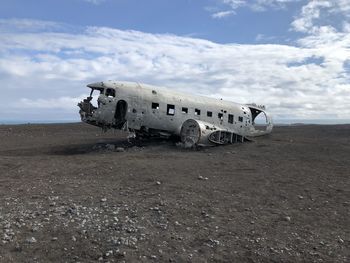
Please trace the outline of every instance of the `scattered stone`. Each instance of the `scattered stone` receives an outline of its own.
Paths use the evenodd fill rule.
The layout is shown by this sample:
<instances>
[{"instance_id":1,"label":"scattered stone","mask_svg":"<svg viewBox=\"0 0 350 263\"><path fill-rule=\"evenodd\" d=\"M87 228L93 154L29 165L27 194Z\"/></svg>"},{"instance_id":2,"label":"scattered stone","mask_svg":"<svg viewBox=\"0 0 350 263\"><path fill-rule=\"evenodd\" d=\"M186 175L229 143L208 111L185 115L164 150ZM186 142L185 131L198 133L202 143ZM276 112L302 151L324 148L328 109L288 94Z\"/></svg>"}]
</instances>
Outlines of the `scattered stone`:
<instances>
[{"instance_id":1,"label":"scattered stone","mask_svg":"<svg viewBox=\"0 0 350 263\"><path fill-rule=\"evenodd\" d=\"M3 235L2 241L6 242L4 243L11 241L11 237L5 233Z\"/></svg>"},{"instance_id":2,"label":"scattered stone","mask_svg":"<svg viewBox=\"0 0 350 263\"><path fill-rule=\"evenodd\" d=\"M209 239L208 244L208 246L212 247L220 245L220 241L213 239Z\"/></svg>"},{"instance_id":3,"label":"scattered stone","mask_svg":"<svg viewBox=\"0 0 350 263\"><path fill-rule=\"evenodd\" d=\"M116 150L116 152L125 152L125 148L121 147L117 147Z\"/></svg>"},{"instance_id":4,"label":"scattered stone","mask_svg":"<svg viewBox=\"0 0 350 263\"><path fill-rule=\"evenodd\" d=\"M112 254L113 256L113 252L114 251L110 250L106 252L105 255L107 257L111 256Z\"/></svg>"},{"instance_id":5,"label":"scattered stone","mask_svg":"<svg viewBox=\"0 0 350 263\"><path fill-rule=\"evenodd\" d=\"M338 242L342 244L344 243L344 240L342 238L338 237Z\"/></svg>"},{"instance_id":6,"label":"scattered stone","mask_svg":"<svg viewBox=\"0 0 350 263\"><path fill-rule=\"evenodd\" d=\"M36 243L37 241L34 237L30 237L26 239L26 242L31 244L32 243Z\"/></svg>"},{"instance_id":7,"label":"scattered stone","mask_svg":"<svg viewBox=\"0 0 350 263\"><path fill-rule=\"evenodd\" d=\"M201 215L204 217L209 217L209 214L207 212L203 211L201 211Z\"/></svg>"},{"instance_id":8,"label":"scattered stone","mask_svg":"<svg viewBox=\"0 0 350 263\"><path fill-rule=\"evenodd\" d=\"M291 217L290 216L286 216L285 218L284 216L284 220L290 222L291 221Z\"/></svg>"}]
</instances>

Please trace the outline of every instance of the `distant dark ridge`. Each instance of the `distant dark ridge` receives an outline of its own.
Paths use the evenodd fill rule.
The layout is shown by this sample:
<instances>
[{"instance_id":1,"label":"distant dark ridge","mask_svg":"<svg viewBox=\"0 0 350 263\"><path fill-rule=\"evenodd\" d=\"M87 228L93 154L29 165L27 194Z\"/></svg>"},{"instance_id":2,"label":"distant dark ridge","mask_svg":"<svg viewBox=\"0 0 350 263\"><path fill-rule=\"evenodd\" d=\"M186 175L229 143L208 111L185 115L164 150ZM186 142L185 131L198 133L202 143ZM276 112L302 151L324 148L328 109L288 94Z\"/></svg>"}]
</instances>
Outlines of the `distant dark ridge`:
<instances>
[{"instance_id":1,"label":"distant dark ridge","mask_svg":"<svg viewBox=\"0 0 350 263\"><path fill-rule=\"evenodd\" d=\"M71 123L75 123L82 122L79 120L0 120L0 125L11 125L30 124L58 124Z\"/></svg>"},{"instance_id":2,"label":"distant dark ridge","mask_svg":"<svg viewBox=\"0 0 350 263\"><path fill-rule=\"evenodd\" d=\"M312 124L325 125L329 125L346 124L350 124L350 119L275 119L277 120L273 120L274 125L282 126L285 125L291 125L295 126L300 125L308 125Z\"/></svg>"}]
</instances>

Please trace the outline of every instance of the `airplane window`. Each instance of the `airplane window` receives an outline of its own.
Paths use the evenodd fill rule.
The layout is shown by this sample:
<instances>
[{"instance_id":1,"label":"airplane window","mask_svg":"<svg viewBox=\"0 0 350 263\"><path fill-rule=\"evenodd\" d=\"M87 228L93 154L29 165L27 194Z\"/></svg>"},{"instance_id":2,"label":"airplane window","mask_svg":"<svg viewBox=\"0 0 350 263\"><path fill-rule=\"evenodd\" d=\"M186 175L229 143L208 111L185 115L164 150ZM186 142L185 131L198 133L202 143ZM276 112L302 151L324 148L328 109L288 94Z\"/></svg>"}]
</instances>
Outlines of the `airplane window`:
<instances>
[{"instance_id":1,"label":"airplane window","mask_svg":"<svg viewBox=\"0 0 350 263\"><path fill-rule=\"evenodd\" d=\"M175 105L167 104L167 115L171 115L171 116L175 115Z\"/></svg>"},{"instance_id":2,"label":"airplane window","mask_svg":"<svg viewBox=\"0 0 350 263\"><path fill-rule=\"evenodd\" d=\"M241 122L243 122L243 117L239 116L238 120Z\"/></svg>"},{"instance_id":3,"label":"airplane window","mask_svg":"<svg viewBox=\"0 0 350 263\"><path fill-rule=\"evenodd\" d=\"M218 113L218 118L221 119L223 118L223 114L222 113Z\"/></svg>"},{"instance_id":4,"label":"airplane window","mask_svg":"<svg viewBox=\"0 0 350 263\"><path fill-rule=\"evenodd\" d=\"M115 97L115 90L113 89L107 88L106 91L105 95L108 97Z\"/></svg>"},{"instance_id":5,"label":"airplane window","mask_svg":"<svg viewBox=\"0 0 350 263\"><path fill-rule=\"evenodd\" d=\"M212 112L211 111L207 111L207 117L212 117Z\"/></svg>"},{"instance_id":6,"label":"airplane window","mask_svg":"<svg viewBox=\"0 0 350 263\"><path fill-rule=\"evenodd\" d=\"M195 109L195 115L200 115L200 110L199 109Z\"/></svg>"},{"instance_id":7,"label":"airplane window","mask_svg":"<svg viewBox=\"0 0 350 263\"><path fill-rule=\"evenodd\" d=\"M156 103L152 102L152 109L159 109L159 103Z\"/></svg>"},{"instance_id":8,"label":"airplane window","mask_svg":"<svg viewBox=\"0 0 350 263\"><path fill-rule=\"evenodd\" d=\"M188 108L184 107L182 107L182 113L186 113L187 115L188 112Z\"/></svg>"},{"instance_id":9,"label":"airplane window","mask_svg":"<svg viewBox=\"0 0 350 263\"><path fill-rule=\"evenodd\" d=\"M229 123L233 124L234 116L231 114L229 114L228 117L228 123Z\"/></svg>"}]
</instances>

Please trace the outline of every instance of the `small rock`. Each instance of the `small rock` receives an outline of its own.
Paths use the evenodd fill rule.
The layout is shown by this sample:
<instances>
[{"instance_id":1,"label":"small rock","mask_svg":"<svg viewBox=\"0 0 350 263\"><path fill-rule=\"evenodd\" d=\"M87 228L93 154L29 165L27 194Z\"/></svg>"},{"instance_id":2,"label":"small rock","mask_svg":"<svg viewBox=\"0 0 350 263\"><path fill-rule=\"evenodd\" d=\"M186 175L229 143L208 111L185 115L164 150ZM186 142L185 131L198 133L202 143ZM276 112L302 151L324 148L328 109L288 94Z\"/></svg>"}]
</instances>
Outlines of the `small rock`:
<instances>
[{"instance_id":1,"label":"small rock","mask_svg":"<svg viewBox=\"0 0 350 263\"><path fill-rule=\"evenodd\" d=\"M156 182L157 185L161 185L161 182L159 181Z\"/></svg>"},{"instance_id":2,"label":"small rock","mask_svg":"<svg viewBox=\"0 0 350 263\"><path fill-rule=\"evenodd\" d=\"M286 216L285 218L284 216L284 220L290 222L291 221L291 217L290 216Z\"/></svg>"},{"instance_id":3,"label":"small rock","mask_svg":"<svg viewBox=\"0 0 350 263\"><path fill-rule=\"evenodd\" d=\"M107 200L107 198L103 198L99 201L104 202L108 201Z\"/></svg>"},{"instance_id":4,"label":"small rock","mask_svg":"<svg viewBox=\"0 0 350 263\"><path fill-rule=\"evenodd\" d=\"M5 241L10 241L11 239L11 237L5 233L4 234L2 240Z\"/></svg>"},{"instance_id":5,"label":"small rock","mask_svg":"<svg viewBox=\"0 0 350 263\"><path fill-rule=\"evenodd\" d=\"M209 239L209 242L213 245L217 246L220 245L220 241L218 240L213 239Z\"/></svg>"},{"instance_id":6,"label":"small rock","mask_svg":"<svg viewBox=\"0 0 350 263\"><path fill-rule=\"evenodd\" d=\"M112 255L113 255L113 251L112 250L108 250L110 251L106 252L105 256L108 257Z\"/></svg>"},{"instance_id":7,"label":"small rock","mask_svg":"<svg viewBox=\"0 0 350 263\"><path fill-rule=\"evenodd\" d=\"M208 180L208 177L198 176L198 180Z\"/></svg>"},{"instance_id":8,"label":"small rock","mask_svg":"<svg viewBox=\"0 0 350 263\"><path fill-rule=\"evenodd\" d=\"M57 241L59 239L56 237L54 237L50 240L53 241Z\"/></svg>"},{"instance_id":9,"label":"small rock","mask_svg":"<svg viewBox=\"0 0 350 263\"><path fill-rule=\"evenodd\" d=\"M204 211L202 211L201 214L203 217L209 217L209 214Z\"/></svg>"},{"instance_id":10,"label":"small rock","mask_svg":"<svg viewBox=\"0 0 350 263\"><path fill-rule=\"evenodd\" d=\"M30 237L26 239L26 242L29 243L36 243L37 241L34 237Z\"/></svg>"},{"instance_id":11,"label":"small rock","mask_svg":"<svg viewBox=\"0 0 350 263\"><path fill-rule=\"evenodd\" d=\"M30 229L32 230L30 231L35 232L39 230L39 227L35 226Z\"/></svg>"},{"instance_id":12,"label":"small rock","mask_svg":"<svg viewBox=\"0 0 350 263\"><path fill-rule=\"evenodd\" d=\"M117 147L116 150L116 152L123 152L126 150L122 147Z\"/></svg>"},{"instance_id":13,"label":"small rock","mask_svg":"<svg viewBox=\"0 0 350 263\"><path fill-rule=\"evenodd\" d=\"M339 237L338 240L339 243L343 244L344 242L344 240L343 239Z\"/></svg>"}]
</instances>

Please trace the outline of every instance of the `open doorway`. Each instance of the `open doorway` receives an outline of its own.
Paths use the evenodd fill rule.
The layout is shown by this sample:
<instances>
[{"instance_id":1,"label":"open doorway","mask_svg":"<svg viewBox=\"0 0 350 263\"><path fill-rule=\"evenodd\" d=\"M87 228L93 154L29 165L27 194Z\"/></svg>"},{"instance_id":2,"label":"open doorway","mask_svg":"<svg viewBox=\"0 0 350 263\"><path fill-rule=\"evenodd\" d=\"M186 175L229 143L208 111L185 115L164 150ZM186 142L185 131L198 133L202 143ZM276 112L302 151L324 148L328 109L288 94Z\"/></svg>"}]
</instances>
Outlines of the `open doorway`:
<instances>
[{"instance_id":1,"label":"open doorway","mask_svg":"<svg viewBox=\"0 0 350 263\"><path fill-rule=\"evenodd\" d=\"M125 123L126 121L127 105L126 101L122 100L119 100L117 103L114 118L115 116L115 125L117 129L121 129Z\"/></svg>"}]
</instances>

